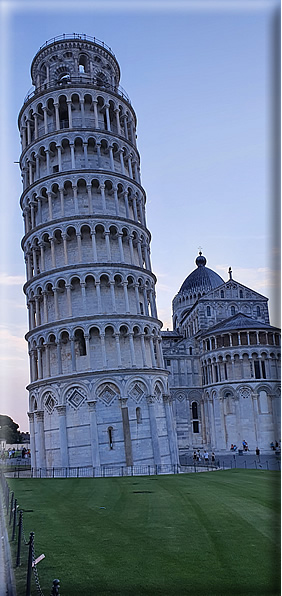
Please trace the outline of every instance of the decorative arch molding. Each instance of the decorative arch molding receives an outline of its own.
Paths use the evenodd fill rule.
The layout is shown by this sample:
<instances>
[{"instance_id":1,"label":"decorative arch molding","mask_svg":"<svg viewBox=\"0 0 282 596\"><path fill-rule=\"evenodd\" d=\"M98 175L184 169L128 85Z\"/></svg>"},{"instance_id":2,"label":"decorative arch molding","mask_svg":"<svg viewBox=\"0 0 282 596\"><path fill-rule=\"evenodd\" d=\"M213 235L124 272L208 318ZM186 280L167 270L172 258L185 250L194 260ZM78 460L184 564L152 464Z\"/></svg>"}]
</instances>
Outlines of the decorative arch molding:
<instances>
[{"instance_id":1,"label":"decorative arch molding","mask_svg":"<svg viewBox=\"0 0 282 596\"><path fill-rule=\"evenodd\" d=\"M96 393L98 400L102 401L105 406L111 406L113 402L121 398L121 393L120 389L115 380L105 381L100 383L97 387Z\"/></svg>"},{"instance_id":2,"label":"decorative arch molding","mask_svg":"<svg viewBox=\"0 0 282 596\"><path fill-rule=\"evenodd\" d=\"M73 382L67 385L64 389L62 393L62 405L70 405L76 411L86 400L86 399L90 399L89 391L88 387L84 384L80 382L75 383Z\"/></svg>"},{"instance_id":3,"label":"decorative arch molding","mask_svg":"<svg viewBox=\"0 0 282 596\"><path fill-rule=\"evenodd\" d=\"M220 397L223 399L231 396L227 394L231 394L232 399L237 397L236 392L236 391L233 387L229 386L226 386L220 389Z\"/></svg>"},{"instance_id":4,"label":"decorative arch molding","mask_svg":"<svg viewBox=\"0 0 282 596\"><path fill-rule=\"evenodd\" d=\"M149 393L148 385L147 384L144 380L140 378L136 378L136 379L132 381L133 380L127 381L127 382L125 390L126 394L127 395L131 398L137 403L140 403L143 399L147 397Z\"/></svg>"},{"instance_id":5,"label":"decorative arch molding","mask_svg":"<svg viewBox=\"0 0 282 596\"><path fill-rule=\"evenodd\" d=\"M193 390L195 389L188 391L188 398L190 402L195 401L201 401L203 396L202 392L198 390Z\"/></svg>"},{"instance_id":6,"label":"decorative arch molding","mask_svg":"<svg viewBox=\"0 0 282 596\"><path fill-rule=\"evenodd\" d=\"M272 393L271 386L270 386L266 383L261 383L257 385L255 389L255 392L258 393L261 391L264 391L268 394L266 395L271 395Z\"/></svg>"}]
</instances>

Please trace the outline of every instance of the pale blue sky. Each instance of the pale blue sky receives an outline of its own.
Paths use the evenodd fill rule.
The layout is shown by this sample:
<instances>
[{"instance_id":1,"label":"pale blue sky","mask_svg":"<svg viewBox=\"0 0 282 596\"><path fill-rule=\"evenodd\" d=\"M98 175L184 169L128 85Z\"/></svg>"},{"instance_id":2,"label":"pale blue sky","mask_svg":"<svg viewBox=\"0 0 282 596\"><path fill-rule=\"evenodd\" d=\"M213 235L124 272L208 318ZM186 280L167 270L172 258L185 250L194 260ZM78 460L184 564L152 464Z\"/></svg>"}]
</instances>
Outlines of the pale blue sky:
<instances>
[{"instance_id":1,"label":"pale blue sky","mask_svg":"<svg viewBox=\"0 0 282 596\"><path fill-rule=\"evenodd\" d=\"M18 166L12 162L19 160L19 143L17 117L24 98L31 86L30 65L34 55L45 41L57 35L75 32L97 37L112 48L121 66L121 84L129 94L138 119L138 146L141 156L142 182L147 194L147 222L152 234L152 267L158 278L157 293L160 319L164 321L164 328L171 326L171 301L185 278L195 267L194 261L200 245L208 261L208 265L226 279L228 267L232 266L234 278L270 297L274 307L275 268L278 264L274 252L272 175L273 171L273 140L271 132L275 123L273 110L274 14L279 2L204 2L163 3L146 1L134 4L102 2L22 2L2 2L1 58L2 104L2 129L1 152L3 189L2 210L5 214L1 235L3 260L0 273L2 281L1 320L2 351L1 356L1 380L6 398L0 412L12 415L27 430L27 393L24 388L28 381L27 345L22 338L27 329L27 319L21 285L25 271L20 243L23 232L22 218L19 203L21 184ZM279 324L276 308L271 309L273 324Z\"/></svg>"}]
</instances>

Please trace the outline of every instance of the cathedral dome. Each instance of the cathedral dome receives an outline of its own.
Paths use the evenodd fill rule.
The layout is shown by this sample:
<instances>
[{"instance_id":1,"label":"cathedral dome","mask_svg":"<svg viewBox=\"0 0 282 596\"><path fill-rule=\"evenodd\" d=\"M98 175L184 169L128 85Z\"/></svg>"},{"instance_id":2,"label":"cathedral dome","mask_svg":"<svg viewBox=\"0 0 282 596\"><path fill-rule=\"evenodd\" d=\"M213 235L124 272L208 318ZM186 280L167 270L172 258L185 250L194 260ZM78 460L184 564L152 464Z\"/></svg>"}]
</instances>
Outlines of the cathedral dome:
<instances>
[{"instance_id":1,"label":"cathedral dome","mask_svg":"<svg viewBox=\"0 0 282 596\"><path fill-rule=\"evenodd\" d=\"M196 294L209 291L219 286L225 282L217 273L206 267L207 260L200 252L195 261L197 266L195 270L190 273L183 283L178 293L189 293Z\"/></svg>"}]
</instances>

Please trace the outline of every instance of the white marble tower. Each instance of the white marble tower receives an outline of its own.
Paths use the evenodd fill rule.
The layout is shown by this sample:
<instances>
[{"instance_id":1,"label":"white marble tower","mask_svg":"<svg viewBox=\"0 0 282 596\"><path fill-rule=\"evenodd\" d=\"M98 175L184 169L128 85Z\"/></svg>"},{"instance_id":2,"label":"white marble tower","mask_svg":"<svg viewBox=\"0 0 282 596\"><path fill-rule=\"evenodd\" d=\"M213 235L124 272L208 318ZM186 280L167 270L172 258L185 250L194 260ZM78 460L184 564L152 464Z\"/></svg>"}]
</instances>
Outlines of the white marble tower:
<instances>
[{"instance_id":1,"label":"white marble tower","mask_svg":"<svg viewBox=\"0 0 282 596\"><path fill-rule=\"evenodd\" d=\"M162 355L160 327L155 300L155 277L151 269L150 254L150 233L146 225L145 206L146 196L140 180L140 159L136 144L136 116L127 94L119 85L120 69L113 52L102 42L84 35L61 35L47 42L39 49L31 65L31 75L34 88L25 99L19 117L22 151L20 158L23 186L21 199L25 228L22 244L27 270L27 280L24 287L29 315L28 347L30 358L29 411L33 468L54 467L151 464L178 463L175 427L172 419L167 377Z\"/></svg>"}]
</instances>

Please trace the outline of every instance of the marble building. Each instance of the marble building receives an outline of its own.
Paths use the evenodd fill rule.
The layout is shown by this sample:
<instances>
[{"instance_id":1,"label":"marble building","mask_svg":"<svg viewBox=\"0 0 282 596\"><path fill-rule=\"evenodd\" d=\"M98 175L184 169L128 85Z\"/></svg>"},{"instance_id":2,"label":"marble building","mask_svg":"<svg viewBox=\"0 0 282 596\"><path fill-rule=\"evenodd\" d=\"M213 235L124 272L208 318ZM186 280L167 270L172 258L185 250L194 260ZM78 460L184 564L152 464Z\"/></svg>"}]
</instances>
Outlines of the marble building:
<instances>
[{"instance_id":1,"label":"marble building","mask_svg":"<svg viewBox=\"0 0 282 596\"><path fill-rule=\"evenodd\" d=\"M29 315L29 330L26 336L30 360L29 409L32 467L90 465L176 464L178 460L175 424L172 417L168 383L169 372L165 369L161 345L161 323L158 318L155 295L156 278L150 266L150 233L146 224L146 196L140 179L140 158L136 144L136 116L128 96L120 85L120 68L112 50L95 38L75 34L59 36L45 43L36 54L31 65L32 90L25 98L18 120L22 146L20 161L23 189L20 200L25 226L22 247L26 264L26 282L24 287Z\"/></svg>"},{"instance_id":2,"label":"marble building","mask_svg":"<svg viewBox=\"0 0 282 596\"><path fill-rule=\"evenodd\" d=\"M229 451L232 443L242 449L242 440L246 441L253 452L257 446L262 450L269 450L271 442L279 441L281 432L280 401L280 367L281 361L280 330L270 325L267 298L233 279L231 268L226 282L215 272L206 266L206 259L201 252L196 259L196 267L185 280L173 301L173 331L162 331L163 352L166 368L170 372L169 383L177 429L179 453L199 448L215 451Z\"/></svg>"}]
</instances>

